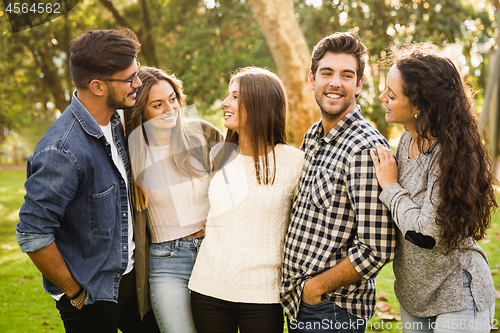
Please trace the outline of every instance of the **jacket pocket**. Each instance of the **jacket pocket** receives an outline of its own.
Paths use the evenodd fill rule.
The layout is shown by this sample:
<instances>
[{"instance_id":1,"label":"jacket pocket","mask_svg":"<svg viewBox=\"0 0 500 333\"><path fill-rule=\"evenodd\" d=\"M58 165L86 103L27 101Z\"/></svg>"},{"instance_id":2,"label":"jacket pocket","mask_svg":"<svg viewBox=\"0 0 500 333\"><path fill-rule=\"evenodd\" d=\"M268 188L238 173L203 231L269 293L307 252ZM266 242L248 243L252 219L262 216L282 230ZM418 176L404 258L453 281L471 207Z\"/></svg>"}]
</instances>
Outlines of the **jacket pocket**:
<instances>
[{"instance_id":1,"label":"jacket pocket","mask_svg":"<svg viewBox=\"0 0 500 333\"><path fill-rule=\"evenodd\" d=\"M100 193L94 194L90 193L89 196L90 231L91 235L101 237L108 237L112 235L115 225L117 216L116 215L117 205L116 184L113 184L110 188Z\"/></svg>"}]
</instances>

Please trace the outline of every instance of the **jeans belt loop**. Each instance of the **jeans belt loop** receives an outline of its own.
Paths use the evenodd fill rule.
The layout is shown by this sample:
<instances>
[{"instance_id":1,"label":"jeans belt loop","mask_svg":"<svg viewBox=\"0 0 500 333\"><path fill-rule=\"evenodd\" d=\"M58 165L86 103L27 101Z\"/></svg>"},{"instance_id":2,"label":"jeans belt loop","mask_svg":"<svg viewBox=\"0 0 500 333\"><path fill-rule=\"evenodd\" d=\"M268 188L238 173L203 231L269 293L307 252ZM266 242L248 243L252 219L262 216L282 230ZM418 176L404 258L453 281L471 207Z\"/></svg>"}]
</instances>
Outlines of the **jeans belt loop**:
<instances>
[{"instance_id":1,"label":"jeans belt loop","mask_svg":"<svg viewBox=\"0 0 500 333\"><path fill-rule=\"evenodd\" d=\"M462 270L462 273L466 275L467 279L466 287L470 287L471 281L471 275L468 271L464 270Z\"/></svg>"}]
</instances>

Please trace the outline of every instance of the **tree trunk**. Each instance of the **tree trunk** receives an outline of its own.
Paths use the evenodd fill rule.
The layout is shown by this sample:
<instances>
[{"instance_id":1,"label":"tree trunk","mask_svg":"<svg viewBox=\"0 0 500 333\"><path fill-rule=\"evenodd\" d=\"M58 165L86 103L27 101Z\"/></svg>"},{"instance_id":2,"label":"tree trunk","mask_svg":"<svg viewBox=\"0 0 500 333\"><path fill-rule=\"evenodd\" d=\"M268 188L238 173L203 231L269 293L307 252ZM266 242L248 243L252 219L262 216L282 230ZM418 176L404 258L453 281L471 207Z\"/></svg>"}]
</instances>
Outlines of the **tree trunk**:
<instances>
[{"instance_id":1,"label":"tree trunk","mask_svg":"<svg viewBox=\"0 0 500 333\"><path fill-rule=\"evenodd\" d=\"M47 45L47 41L41 36L34 36L34 40L44 42L43 46L33 44L29 38L20 35L19 37L22 42L31 52L35 62L41 70L43 74L42 80L47 88L53 96L56 108L63 112L70 102L66 99L60 75L58 73L53 61L53 55L50 51L51 47ZM36 34L32 30L31 34Z\"/></svg>"},{"instance_id":2,"label":"tree trunk","mask_svg":"<svg viewBox=\"0 0 500 333\"><path fill-rule=\"evenodd\" d=\"M499 115L500 109L500 100L499 96L500 92L500 48L495 51L490 53L488 71L488 78L484 101L479 126L482 134L486 124L488 122L487 140L489 153L493 163L493 169L496 170L496 160L498 155L498 151L500 135L499 136L500 119ZM497 25L500 24L500 6L498 6L496 11L497 19ZM497 38L497 46L500 42L500 35Z\"/></svg>"},{"instance_id":3,"label":"tree trunk","mask_svg":"<svg viewBox=\"0 0 500 333\"><path fill-rule=\"evenodd\" d=\"M143 23L143 27L139 33L141 39L145 45L141 49L147 61L147 66L158 66L158 60L156 56L155 45L152 36L153 27L152 26L152 21L150 17L148 8L146 0L141 0L139 5L140 5L141 18Z\"/></svg>"},{"instance_id":4,"label":"tree trunk","mask_svg":"<svg viewBox=\"0 0 500 333\"><path fill-rule=\"evenodd\" d=\"M73 84L70 67L71 51L71 31L70 22L67 10L65 6L64 23L64 45L63 47L66 54L66 79L69 85ZM71 94L73 89L70 89ZM71 86L74 87L74 85Z\"/></svg>"},{"instance_id":5,"label":"tree trunk","mask_svg":"<svg viewBox=\"0 0 500 333\"><path fill-rule=\"evenodd\" d=\"M310 55L305 38L294 13L293 0L249 0L257 17L269 48L288 93L292 131L292 142L299 146L307 129L320 118L320 111L308 86L307 79L310 68Z\"/></svg>"},{"instance_id":6,"label":"tree trunk","mask_svg":"<svg viewBox=\"0 0 500 333\"><path fill-rule=\"evenodd\" d=\"M385 119L385 110L382 104L378 98L373 99L373 113L371 119L375 124L377 129L385 138L389 139L389 127L387 122ZM381 93L379 88L381 80L385 79L385 74L383 70L382 72L377 64L367 65L369 66L373 82L374 92L374 96L378 97Z\"/></svg>"},{"instance_id":7,"label":"tree trunk","mask_svg":"<svg viewBox=\"0 0 500 333\"><path fill-rule=\"evenodd\" d=\"M14 140L13 151L13 164L15 165L19 165L19 153L18 140L16 139Z\"/></svg>"},{"instance_id":8,"label":"tree trunk","mask_svg":"<svg viewBox=\"0 0 500 333\"><path fill-rule=\"evenodd\" d=\"M129 27L127 22L126 21L119 13L115 8L112 2L108 0L100 0L101 4L109 10L112 14L117 24L123 27Z\"/></svg>"},{"instance_id":9,"label":"tree trunk","mask_svg":"<svg viewBox=\"0 0 500 333\"><path fill-rule=\"evenodd\" d=\"M117 24L124 27L128 27L135 32L141 44L141 53L145 60L147 66L158 66L158 62L155 51L155 46L151 36L152 27L148 9L147 5L145 0L141 0L139 4L142 22L145 28L136 30L131 27L128 23L126 19L122 16L114 6L112 2L108 0L100 0L101 4L109 10L112 14Z\"/></svg>"},{"instance_id":10,"label":"tree trunk","mask_svg":"<svg viewBox=\"0 0 500 333\"><path fill-rule=\"evenodd\" d=\"M486 130L486 140L488 144L488 150L491 158L495 159L498 149L498 124L499 101L498 101L500 74L500 61L499 50L490 53L489 58L488 74L489 73L482 110L479 122L479 128L482 134Z\"/></svg>"}]
</instances>

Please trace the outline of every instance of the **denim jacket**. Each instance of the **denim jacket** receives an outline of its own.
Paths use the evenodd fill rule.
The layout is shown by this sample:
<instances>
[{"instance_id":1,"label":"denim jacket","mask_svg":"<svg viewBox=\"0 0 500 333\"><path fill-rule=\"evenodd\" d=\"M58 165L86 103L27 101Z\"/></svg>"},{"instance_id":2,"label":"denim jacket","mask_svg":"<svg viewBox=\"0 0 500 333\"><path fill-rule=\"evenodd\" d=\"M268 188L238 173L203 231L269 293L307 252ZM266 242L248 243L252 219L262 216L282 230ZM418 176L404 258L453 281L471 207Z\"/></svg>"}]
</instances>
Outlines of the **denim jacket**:
<instances>
[{"instance_id":1,"label":"denim jacket","mask_svg":"<svg viewBox=\"0 0 500 333\"><path fill-rule=\"evenodd\" d=\"M125 182L111 157L111 146L106 140L97 122L77 98L75 92L71 103L41 139L27 164L26 197L19 214L20 220L16 227L18 242L23 252L33 252L43 249L54 241L75 280L88 291L87 305L99 300L117 301L120 278L128 266L128 214L129 194ZM123 160L130 184L130 168L118 113L116 112L111 116L112 131L117 149ZM44 289L52 296L64 293L43 276Z\"/></svg>"}]
</instances>

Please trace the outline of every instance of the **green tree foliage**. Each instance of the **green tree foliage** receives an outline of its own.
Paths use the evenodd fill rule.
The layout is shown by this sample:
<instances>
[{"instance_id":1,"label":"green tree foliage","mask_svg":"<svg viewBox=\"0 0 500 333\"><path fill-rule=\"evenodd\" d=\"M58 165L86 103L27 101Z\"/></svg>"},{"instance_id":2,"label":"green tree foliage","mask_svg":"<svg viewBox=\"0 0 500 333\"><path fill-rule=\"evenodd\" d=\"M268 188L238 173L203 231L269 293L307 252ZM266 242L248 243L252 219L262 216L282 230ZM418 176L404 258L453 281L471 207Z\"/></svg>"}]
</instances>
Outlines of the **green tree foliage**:
<instances>
[{"instance_id":1,"label":"green tree foliage","mask_svg":"<svg viewBox=\"0 0 500 333\"><path fill-rule=\"evenodd\" d=\"M306 39L312 47L314 43L323 37L337 31L352 31L358 34L363 42L368 48L370 57L367 78L365 78L365 87L359 102L363 105L363 109L384 135L388 135L388 125L385 121L383 107L377 97L383 87L387 70L379 65L386 56L389 44L394 44L420 42L432 42L442 47L455 43L462 47L465 58L464 68L469 70L468 82L477 88L477 75L485 75L479 71L473 71L474 67L471 62L472 57L477 56L477 51L472 48L483 33L494 37L496 28L493 12L485 1L463 0L323 0L321 6L312 7L307 0L295 0L299 20L303 28Z\"/></svg>"},{"instance_id":2,"label":"green tree foliage","mask_svg":"<svg viewBox=\"0 0 500 333\"><path fill-rule=\"evenodd\" d=\"M3 122L8 128L17 131L21 134L28 132L37 134L46 130L55 119L58 112L62 112L69 103L70 96L74 88L68 66L69 41L82 31L94 26L110 26L108 19L99 17L96 10L85 1L81 1L80 5L88 6L86 11L73 10L57 19L21 32L12 33L5 12L0 12L0 73L0 106Z\"/></svg>"},{"instance_id":3,"label":"green tree foliage","mask_svg":"<svg viewBox=\"0 0 500 333\"><path fill-rule=\"evenodd\" d=\"M4 51L0 55L2 77L9 77L9 82L1 82L2 88L1 93L8 97L0 99L0 110L9 110L2 112L2 123L13 129L18 129L35 120L38 115L47 114L52 117L67 106L74 88L68 66L69 42L86 30L115 28L119 26L129 26L139 37L143 47L138 60L144 65L155 66L171 72L184 81L185 91L189 98L188 102L197 106L199 112L209 113L213 104L225 96L230 75L236 68L253 65L265 67L275 71L275 66L258 25L246 2L237 0L224 0L207 4L198 0L169 0L134 1L82 0L68 14L44 25L14 34L10 31L5 14L0 22L0 46ZM51 109L45 106L49 101L56 107ZM14 75L15 85L11 84Z\"/></svg>"},{"instance_id":4,"label":"green tree foliage","mask_svg":"<svg viewBox=\"0 0 500 333\"><path fill-rule=\"evenodd\" d=\"M149 2L155 27L153 32L160 67L170 70L184 82L184 89L188 96L188 103L196 105L199 111L206 112L218 100L222 100L227 92L228 83L231 73L238 68L253 65L267 68L276 72L275 66L259 26L246 2L237 0L222 0L206 5L203 1L191 0L171 0L166 2L162 1Z\"/></svg>"},{"instance_id":5,"label":"green tree foliage","mask_svg":"<svg viewBox=\"0 0 500 333\"><path fill-rule=\"evenodd\" d=\"M0 80L0 126L18 130L42 120L51 119L69 103L73 87L68 67L69 41L89 29L106 29L126 25L137 33L143 46L138 60L144 65L155 66L170 71L183 81L189 104L194 104L202 115L214 113L225 94L230 74L237 68L252 65L264 67L276 72L276 68L255 15L247 0L80 0L77 6L67 14L49 23L13 34L9 29L6 13L0 12L0 76L5 79ZM432 41L441 46L457 43L461 45L470 74L475 74L471 61L475 43L483 32L494 37L496 27L492 11L473 0L323 0L321 6L312 6L310 0L294 0L296 14L310 48L323 37L336 31L355 31L369 48L370 56L369 68L360 102L367 116L374 121L384 134L389 134L383 115L383 109L377 97L385 79L386 71L377 64L386 55L388 43Z\"/></svg>"}]
</instances>

